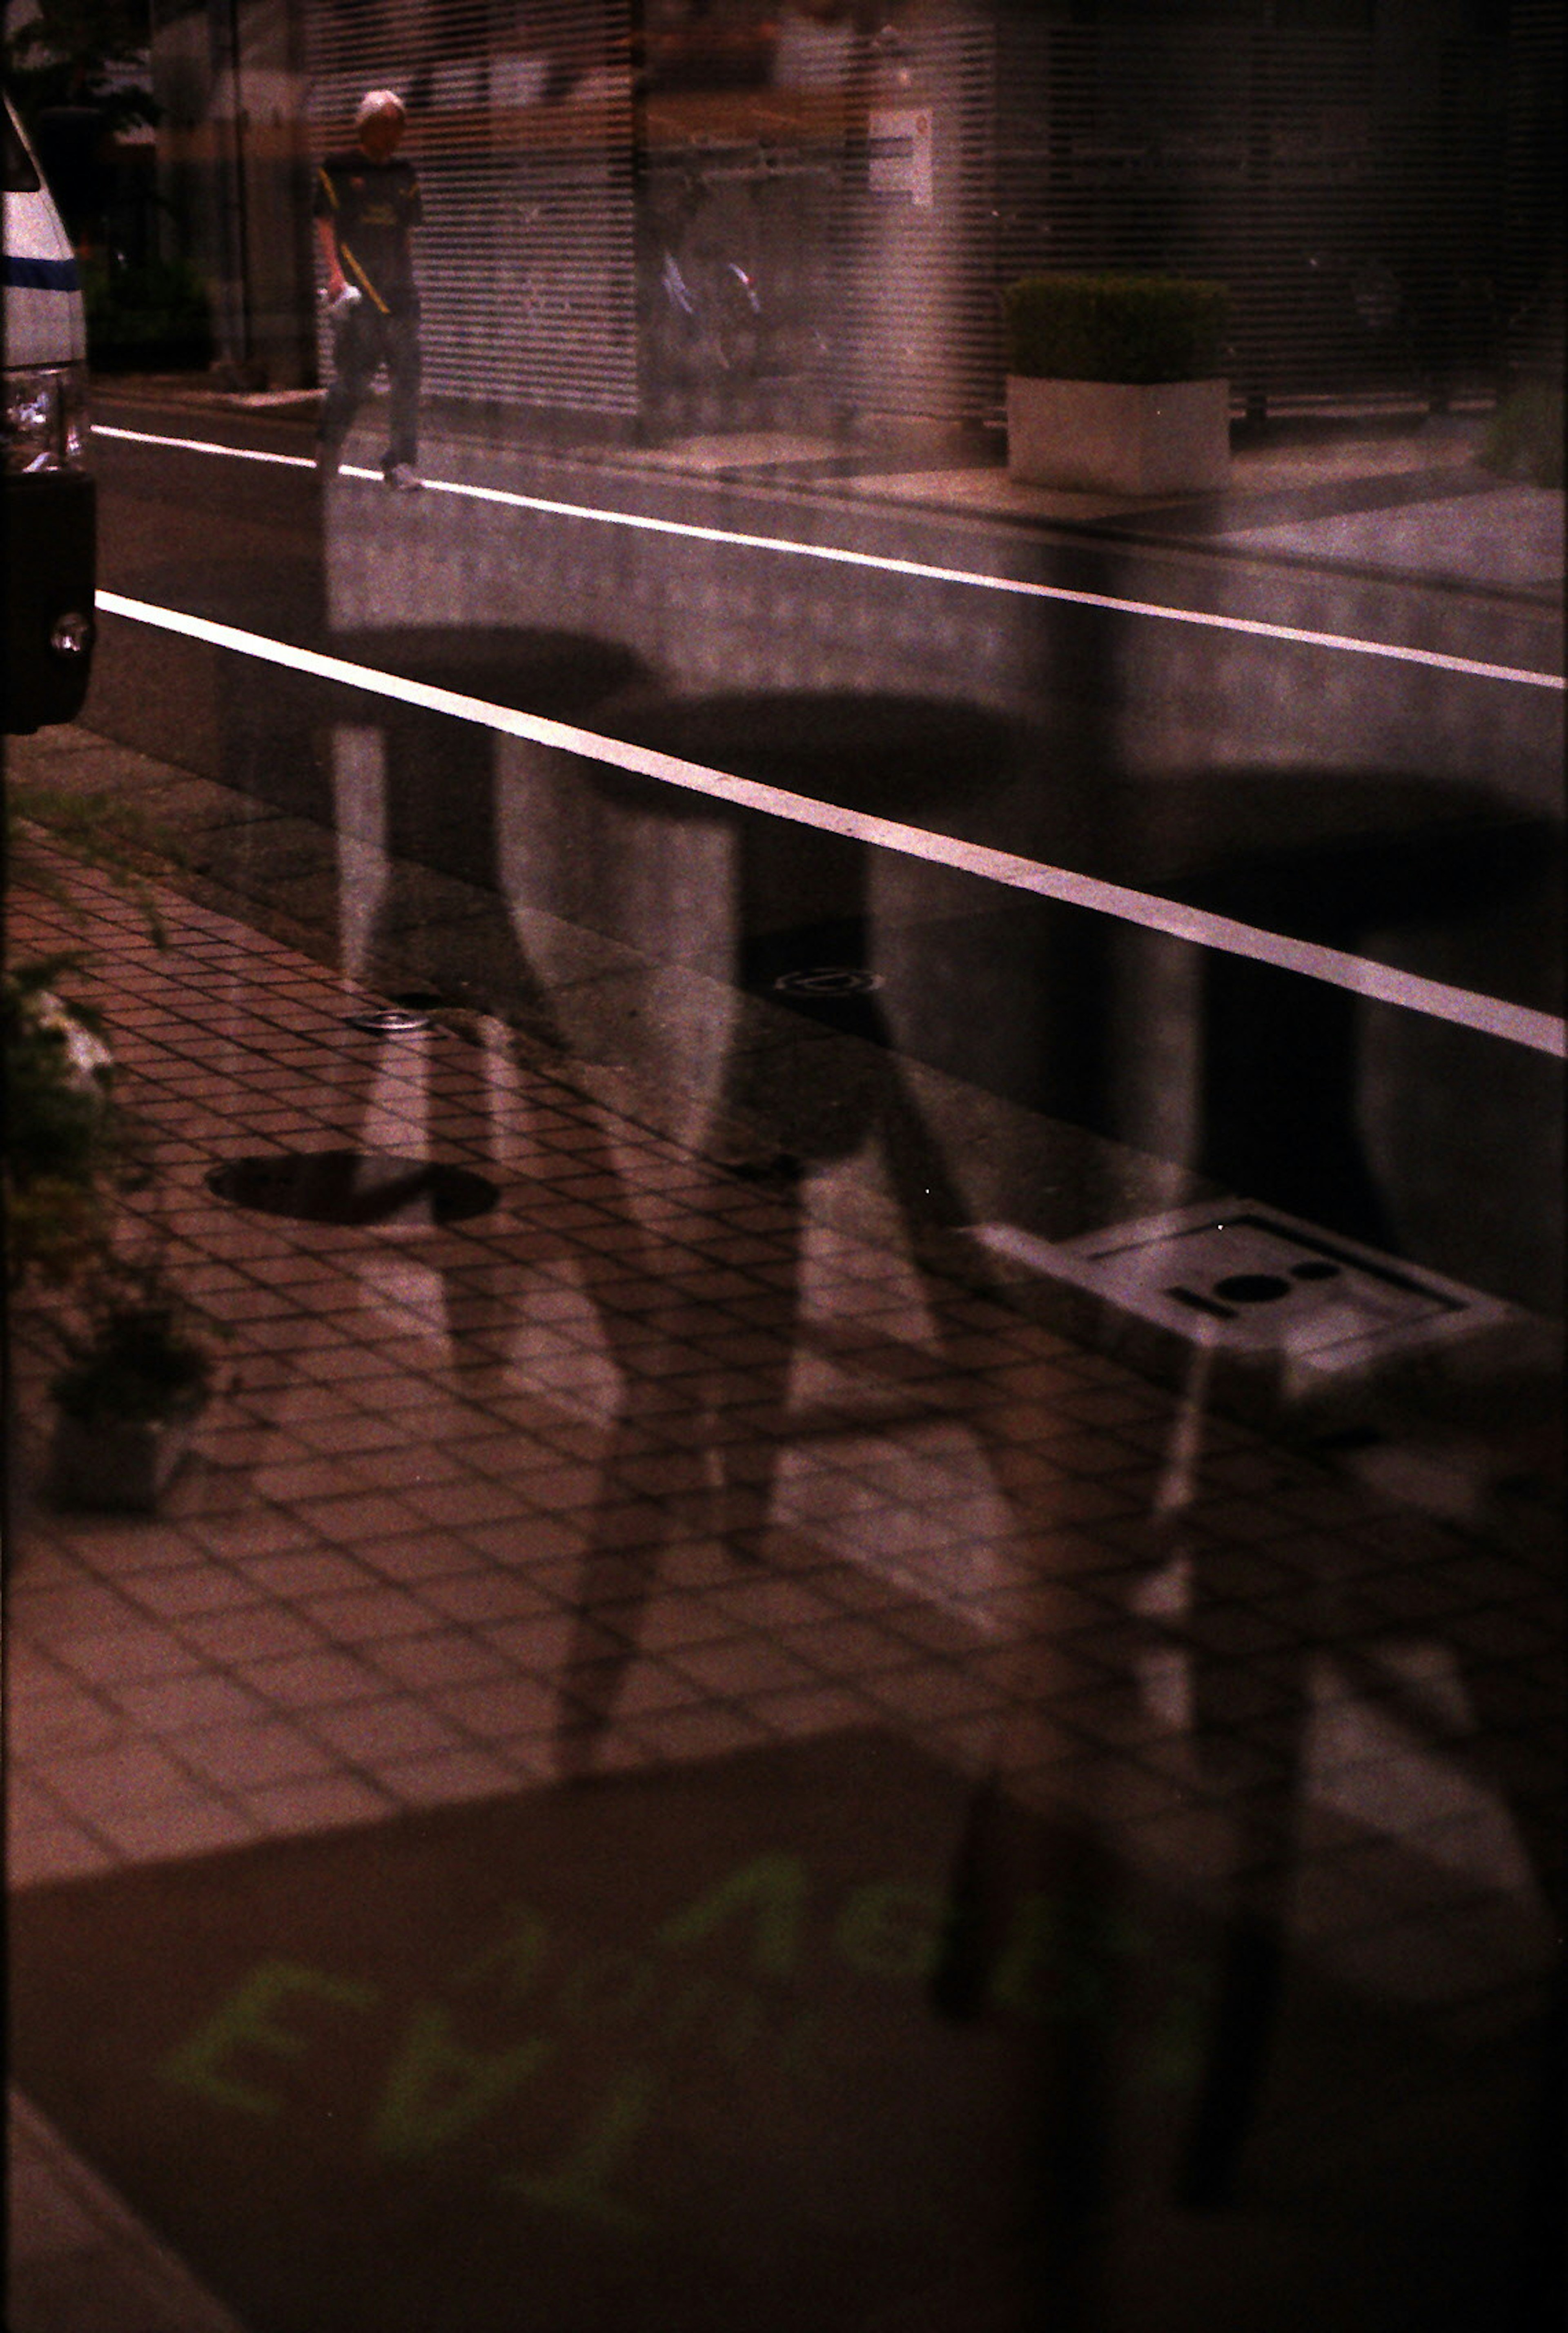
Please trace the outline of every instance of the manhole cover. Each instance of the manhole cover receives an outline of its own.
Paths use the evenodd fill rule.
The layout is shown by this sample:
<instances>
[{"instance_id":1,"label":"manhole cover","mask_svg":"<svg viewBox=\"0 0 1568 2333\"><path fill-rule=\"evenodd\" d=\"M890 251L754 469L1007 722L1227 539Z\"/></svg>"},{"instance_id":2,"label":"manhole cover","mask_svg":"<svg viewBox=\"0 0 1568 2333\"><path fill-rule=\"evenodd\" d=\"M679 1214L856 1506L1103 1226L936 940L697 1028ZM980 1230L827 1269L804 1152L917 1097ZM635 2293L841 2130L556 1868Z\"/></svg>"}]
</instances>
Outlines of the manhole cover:
<instances>
[{"instance_id":1,"label":"manhole cover","mask_svg":"<svg viewBox=\"0 0 1568 2333\"><path fill-rule=\"evenodd\" d=\"M302 1221L355 1226L445 1224L475 1216L494 1207L499 1196L497 1186L476 1172L408 1157L341 1150L315 1153L283 1153L234 1160L209 1172L206 1182L216 1195L247 1209Z\"/></svg>"},{"instance_id":2,"label":"manhole cover","mask_svg":"<svg viewBox=\"0 0 1568 2333\"><path fill-rule=\"evenodd\" d=\"M347 1016L346 1025L362 1032L384 1036L410 1035L422 1032L430 1026L428 1013L423 1010L399 1006L374 1009Z\"/></svg>"},{"instance_id":3,"label":"manhole cover","mask_svg":"<svg viewBox=\"0 0 1568 2333\"><path fill-rule=\"evenodd\" d=\"M789 972L778 976L773 983L775 993L817 999L860 995L879 990L884 984L881 976L862 966L824 966Z\"/></svg>"}]
</instances>

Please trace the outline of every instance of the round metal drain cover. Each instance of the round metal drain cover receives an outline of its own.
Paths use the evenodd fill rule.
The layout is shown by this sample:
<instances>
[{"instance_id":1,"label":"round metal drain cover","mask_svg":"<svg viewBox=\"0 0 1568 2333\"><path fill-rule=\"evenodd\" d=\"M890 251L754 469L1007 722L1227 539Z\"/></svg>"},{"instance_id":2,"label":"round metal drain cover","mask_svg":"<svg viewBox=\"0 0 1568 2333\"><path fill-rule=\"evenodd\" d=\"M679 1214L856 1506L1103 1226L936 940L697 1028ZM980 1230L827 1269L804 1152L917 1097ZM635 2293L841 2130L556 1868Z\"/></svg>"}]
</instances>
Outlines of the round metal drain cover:
<instances>
[{"instance_id":1,"label":"round metal drain cover","mask_svg":"<svg viewBox=\"0 0 1568 2333\"><path fill-rule=\"evenodd\" d=\"M477 1215L496 1205L498 1187L481 1175L461 1168L395 1155L339 1150L316 1153L284 1153L238 1159L210 1171L206 1181L216 1195L251 1210L302 1221L351 1226L446 1224Z\"/></svg>"},{"instance_id":2,"label":"round metal drain cover","mask_svg":"<svg viewBox=\"0 0 1568 2333\"><path fill-rule=\"evenodd\" d=\"M834 998L869 994L883 987L883 977L866 968L856 966L824 966L789 972L778 976L772 984L777 993L811 998Z\"/></svg>"},{"instance_id":3,"label":"round metal drain cover","mask_svg":"<svg viewBox=\"0 0 1568 2333\"><path fill-rule=\"evenodd\" d=\"M347 1016L346 1025L362 1032L384 1036L409 1035L421 1032L430 1026L429 1016L425 1011L401 1007L376 1009Z\"/></svg>"}]
</instances>

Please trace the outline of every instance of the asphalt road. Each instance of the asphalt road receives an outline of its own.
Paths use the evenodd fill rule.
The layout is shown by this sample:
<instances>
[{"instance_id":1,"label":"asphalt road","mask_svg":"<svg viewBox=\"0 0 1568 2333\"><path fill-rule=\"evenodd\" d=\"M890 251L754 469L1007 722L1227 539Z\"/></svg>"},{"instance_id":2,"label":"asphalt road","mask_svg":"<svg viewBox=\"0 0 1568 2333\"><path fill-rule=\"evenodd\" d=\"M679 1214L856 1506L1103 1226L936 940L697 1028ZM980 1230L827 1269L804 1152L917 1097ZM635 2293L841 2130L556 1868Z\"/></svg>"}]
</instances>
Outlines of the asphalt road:
<instances>
[{"instance_id":1,"label":"asphalt road","mask_svg":"<svg viewBox=\"0 0 1568 2333\"><path fill-rule=\"evenodd\" d=\"M728 980L1053 1117L1192 1166L1221 1185L1549 1310L1558 1287L1560 1071L1532 1018L1560 1013L1562 694L1538 678L1562 669L1555 614L1538 601L1152 542L1074 537L475 446L429 447L430 492L407 498L349 476L322 496L302 423L133 408L101 408L101 589L165 620L107 614L88 721L105 734L654 958ZM453 714L382 677L472 699L478 717ZM359 674L324 674L265 643L341 660ZM193 617L246 636L225 646L179 627Z\"/></svg>"}]
</instances>

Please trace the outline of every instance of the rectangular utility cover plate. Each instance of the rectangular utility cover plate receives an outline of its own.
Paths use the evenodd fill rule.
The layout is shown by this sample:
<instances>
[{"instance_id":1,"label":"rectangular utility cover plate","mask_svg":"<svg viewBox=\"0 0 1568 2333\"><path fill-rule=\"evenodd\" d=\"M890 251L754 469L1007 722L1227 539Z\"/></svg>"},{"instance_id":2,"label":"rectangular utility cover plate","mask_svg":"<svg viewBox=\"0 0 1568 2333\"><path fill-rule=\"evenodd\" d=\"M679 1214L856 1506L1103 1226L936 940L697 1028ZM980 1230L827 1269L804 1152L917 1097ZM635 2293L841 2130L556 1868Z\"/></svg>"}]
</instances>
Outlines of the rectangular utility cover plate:
<instances>
[{"instance_id":1,"label":"rectangular utility cover plate","mask_svg":"<svg viewBox=\"0 0 1568 2333\"><path fill-rule=\"evenodd\" d=\"M1053 1243L1010 1224L978 1227L974 1237L990 1252L1193 1342L1241 1356L1275 1357L1316 1370L1359 1369L1430 1340L1468 1334L1514 1317L1512 1307L1423 1268L1413 1267L1265 1206L1239 1200L1203 1203Z\"/></svg>"}]
</instances>

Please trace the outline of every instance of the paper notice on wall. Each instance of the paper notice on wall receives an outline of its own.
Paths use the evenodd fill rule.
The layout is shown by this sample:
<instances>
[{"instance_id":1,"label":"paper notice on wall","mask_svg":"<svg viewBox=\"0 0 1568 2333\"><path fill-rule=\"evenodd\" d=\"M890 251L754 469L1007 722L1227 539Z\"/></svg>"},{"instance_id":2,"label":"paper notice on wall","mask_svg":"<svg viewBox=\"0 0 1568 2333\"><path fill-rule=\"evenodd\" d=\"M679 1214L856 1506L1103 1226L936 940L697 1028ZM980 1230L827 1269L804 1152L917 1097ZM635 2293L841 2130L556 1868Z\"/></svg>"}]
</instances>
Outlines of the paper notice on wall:
<instances>
[{"instance_id":1,"label":"paper notice on wall","mask_svg":"<svg viewBox=\"0 0 1568 2333\"><path fill-rule=\"evenodd\" d=\"M869 187L874 192L905 197L917 207L933 206L932 155L932 115L928 108L872 108L869 120Z\"/></svg>"}]
</instances>

